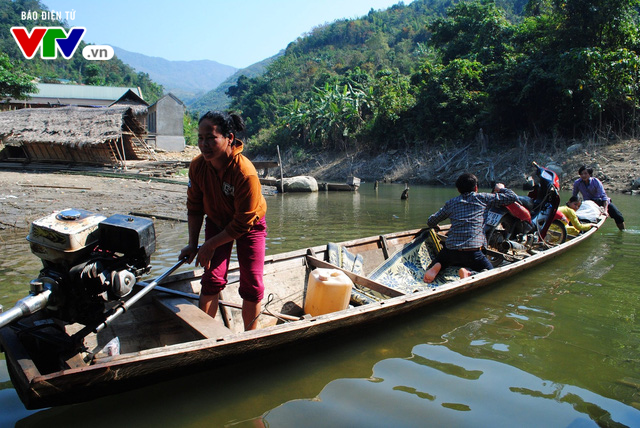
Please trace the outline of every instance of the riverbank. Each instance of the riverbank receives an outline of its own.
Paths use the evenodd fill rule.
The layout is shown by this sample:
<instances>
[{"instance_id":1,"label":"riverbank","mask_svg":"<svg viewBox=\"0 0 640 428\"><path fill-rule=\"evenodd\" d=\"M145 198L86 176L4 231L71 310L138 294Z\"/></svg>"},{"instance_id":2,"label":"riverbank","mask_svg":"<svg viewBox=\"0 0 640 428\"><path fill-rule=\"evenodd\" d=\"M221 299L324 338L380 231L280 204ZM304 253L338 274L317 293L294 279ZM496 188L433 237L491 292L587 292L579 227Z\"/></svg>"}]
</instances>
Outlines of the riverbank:
<instances>
[{"instance_id":1,"label":"riverbank","mask_svg":"<svg viewBox=\"0 0 640 428\"><path fill-rule=\"evenodd\" d=\"M477 174L482 186L488 187L490 182L498 181L516 189L521 189L524 179L532 173L532 161L544 166L551 166L560 174L562 189L570 189L574 180L578 177L577 170L582 165L588 165L594 168L594 173L604 184L608 192L632 192L632 182L640 178L640 143L636 140L628 140L610 144L584 143L558 147L550 143L544 144L526 143L514 148L490 150L484 150L477 144L464 145L447 149L394 151L373 156L366 152L333 154L321 153L296 161L285 154L283 161L285 176L309 175L323 181L343 182L348 176L356 176L367 182L406 182L410 184L423 184L453 186L460 173L467 171Z\"/></svg>"},{"instance_id":2,"label":"riverbank","mask_svg":"<svg viewBox=\"0 0 640 428\"><path fill-rule=\"evenodd\" d=\"M302 158L283 153L284 176L311 175L320 181L343 182L350 176L360 177L366 185L375 181L452 186L460 173L470 171L478 176L484 188L492 181L499 181L516 190L520 190L526 176L532 173L531 161L535 161L541 165L553 165L560 173L563 189L570 189L580 164L591 165L609 193L632 192L632 182L640 177L640 144L636 141L623 141L610 145L585 144L559 148L549 144L525 144L506 150L489 151L473 144L425 152L416 150L396 151L373 155L366 152L329 154L319 153ZM178 177L170 182L148 178L138 179L92 176L55 172L50 167L45 170L6 169L0 162L0 229L27 229L32 221L59 209L76 208L109 214L120 213L135 213L186 221L186 178ZM158 153L159 161L190 161L198 152L197 148L189 147L182 153ZM271 174L280 173L274 169Z\"/></svg>"}]
</instances>

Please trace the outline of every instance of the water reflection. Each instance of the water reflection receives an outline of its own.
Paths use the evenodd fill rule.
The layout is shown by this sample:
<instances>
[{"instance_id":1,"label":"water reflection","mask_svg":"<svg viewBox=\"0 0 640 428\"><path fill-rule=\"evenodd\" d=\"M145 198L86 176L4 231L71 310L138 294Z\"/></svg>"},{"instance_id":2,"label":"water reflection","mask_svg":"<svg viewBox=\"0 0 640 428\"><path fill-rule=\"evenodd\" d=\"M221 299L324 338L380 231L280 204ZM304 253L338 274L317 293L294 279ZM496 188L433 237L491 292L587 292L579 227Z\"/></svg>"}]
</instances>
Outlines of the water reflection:
<instances>
[{"instance_id":1,"label":"water reflection","mask_svg":"<svg viewBox=\"0 0 640 428\"><path fill-rule=\"evenodd\" d=\"M264 414L261 419L266 426L289 427L301 426L300 416L304 415L304 427L343 427L360 426L377 427L400 426L476 426L489 423L493 426L634 426L638 421L638 410L576 386L552 382L498 361L466 357L440 345L419 345L413 348L413 356L405 359L388 359L381 361L374 366L372 378L366 379L340 379L330 382L315 399L290 401Z\"/></svg>"},{"instance_id":2,"label":"water reflection","mask_svg":"<svg viewBox=\"0 0 640 428\"><path fill-rule=\"evenodd\" d=\"M317 191L313 193L299 193L275 196L268 199L268 208L267 221L270 231L269 235L272 235L271 230L285 230L288 224L296 224L296 230L284 235L279 235L278 245L284 245L288 240L303 241L308 240L307 234L313 234L315 230L315 225L322 221L324 210L318 210L318 206L321 196ZM271 251L271 240L270 239L267 245ZM278 211L281 215L275 215Z\"/></svg>"}]
</instances>

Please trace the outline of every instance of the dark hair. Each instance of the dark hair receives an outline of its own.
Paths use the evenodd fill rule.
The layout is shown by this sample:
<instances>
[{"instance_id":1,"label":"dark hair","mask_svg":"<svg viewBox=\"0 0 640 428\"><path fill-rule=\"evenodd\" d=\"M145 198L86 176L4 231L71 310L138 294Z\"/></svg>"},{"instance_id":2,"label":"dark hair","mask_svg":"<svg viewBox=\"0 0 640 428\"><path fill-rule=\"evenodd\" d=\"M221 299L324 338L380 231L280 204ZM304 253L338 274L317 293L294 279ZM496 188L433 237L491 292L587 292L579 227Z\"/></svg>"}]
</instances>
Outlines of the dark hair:
<instances>
[{"instance_id":1,"label":"dark hair","mask_svg":"<svg viewBox=\"0 0 640 428\"><path fill-rule=\"evenodd\" d=\"M462 173L456 181L456 187L461 194L470 192L475 191L476 187L478 183L477 177L473 174L469 173Z\"/></svg>"},{"instance_id":2,"label":"dark hair","mask_svg":"<svg viewBox=\"0 0 640 428\"><path fill-rule=\"evenodd\" d=\"M591 176L593 176L593 168L587 167L584 165L580 167L578 171L578 174L580 174L584 171L586 170L589 174Z\"/></svg>"},{"instance_id":3,"label":"dark hair","mask_svg":"<svg viewBox=\"0 0 640 428\"><path fill-rule=\"evenodd\" d=\"M580 197L576 195L569 198L568 203L581 202L581 198Z\"/></svg>"},{"instance_id":4,"label":"dark hair","mask_svg":"<svg viewBox=\"0 0 640 428\"><path fill-rule=\"evenodd\" d=\"M217 126L218 131L225 137L229 137L232 132L234 135L245 130L245 125L243 120L237 113L226 113L218 111L208 111L199 120L198 124L205 120L211 121L214 126Z\"/></svg>"}]
</instances>

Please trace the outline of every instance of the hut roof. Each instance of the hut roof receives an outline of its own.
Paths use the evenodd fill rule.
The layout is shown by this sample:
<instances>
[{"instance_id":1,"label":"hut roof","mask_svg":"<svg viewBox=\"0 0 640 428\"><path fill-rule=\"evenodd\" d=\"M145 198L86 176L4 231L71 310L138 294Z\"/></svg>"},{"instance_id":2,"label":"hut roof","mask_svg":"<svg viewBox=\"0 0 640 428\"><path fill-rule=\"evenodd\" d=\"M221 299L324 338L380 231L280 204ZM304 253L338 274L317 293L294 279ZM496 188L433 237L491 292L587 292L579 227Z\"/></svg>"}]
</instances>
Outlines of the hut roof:
<instances>
[{"instance_id":1,"label":"hut roof","mask_svg":"<svg viewBox=\"0 0 640 428\"><path fill-rule=\"evenodd\" d=\"M146 107L150 105L132 90L128 90L119 98L108 106L121 105L131 105L142 106Z\"/></svg>"},{"instance_id":2,"label":"hut roof","mask_svg":"<svg viewBox=\"0 0 640 428\"><path fill-rule=\"evenodd\" d=\"M5 144L37 142L79 146L98 144L120 138L123 134L129 132L139 136L146 134L145 126L135 118L139 112L140 107L130 106L114 106L106 108L65 107L45 109L41 108L30 108L4 112L0 112L0 137ZM140 106L145 111L146 107Z\"/></svg>"},{"instance_id":3,"label":"hut roof","mask_svg":"<svg viewBox=\"0 0 640 428\"><path fill-rule=\"evenodd\" d=\"M162 100L170 98L174 100L177 104L181 105L186 108L185 104L177 97L171 93L169 91L169 93L165 95L155 102L152 106L154 106L158 104Z\"/></svg>"},{"instance_id":4,"label":"hut roof","mask_svg":"<svg viewBox=\"0 0 640 428\"><path fill-rule=\"evenodd\" d=\"M131 91L142 99L142 94L139 88L119 87L84 85L37 83L38 92L33 94L29 94L30 98L27 102L38 103L66 104L85 105L108 105L117 100L129 91Z\"/></svg>"}]
</instances>

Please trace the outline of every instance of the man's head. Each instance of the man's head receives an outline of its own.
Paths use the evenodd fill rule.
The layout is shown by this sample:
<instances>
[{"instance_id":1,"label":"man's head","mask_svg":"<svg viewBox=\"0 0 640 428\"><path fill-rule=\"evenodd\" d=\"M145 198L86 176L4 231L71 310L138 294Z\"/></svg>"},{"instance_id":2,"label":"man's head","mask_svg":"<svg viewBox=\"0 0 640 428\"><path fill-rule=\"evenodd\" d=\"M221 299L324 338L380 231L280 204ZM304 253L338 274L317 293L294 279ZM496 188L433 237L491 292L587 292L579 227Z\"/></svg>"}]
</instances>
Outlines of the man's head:
<instances>
[{"instance_id":1,"label":"man's head","mask_svg":"<svg viewBox=\"0 0 640 428\"><path fill-rule=\"evenodd\" d=\"M586 182L588 183L590 179L593 175L593 168L588 167L584 165L579 168L578 173L581 179Z\"/></svg>"},{"instance_id":2,"label":"man's head","mask_svg":"<svg viewBox=\"0 0 640 428\"><path fill-rule=\"evenodd\" d=\"M462 173L458 178L456 182L456 187L461 194L470 192L477 191L478 182L477 178L474 174L468 173Z\"/></svg>"}]
</instances>

